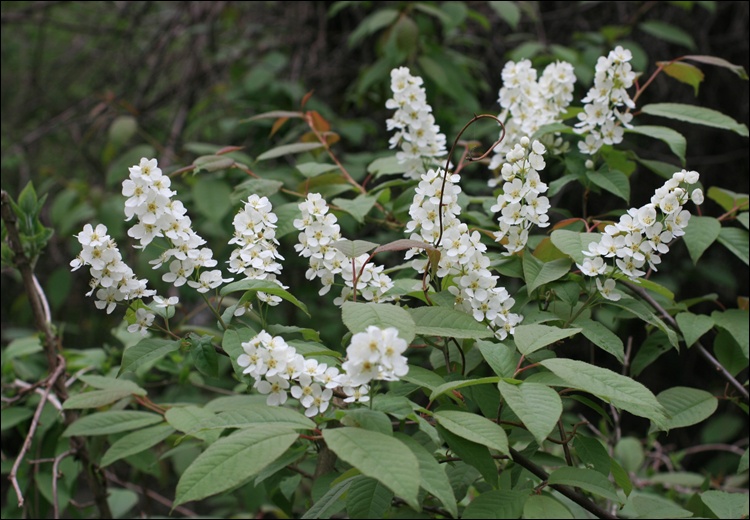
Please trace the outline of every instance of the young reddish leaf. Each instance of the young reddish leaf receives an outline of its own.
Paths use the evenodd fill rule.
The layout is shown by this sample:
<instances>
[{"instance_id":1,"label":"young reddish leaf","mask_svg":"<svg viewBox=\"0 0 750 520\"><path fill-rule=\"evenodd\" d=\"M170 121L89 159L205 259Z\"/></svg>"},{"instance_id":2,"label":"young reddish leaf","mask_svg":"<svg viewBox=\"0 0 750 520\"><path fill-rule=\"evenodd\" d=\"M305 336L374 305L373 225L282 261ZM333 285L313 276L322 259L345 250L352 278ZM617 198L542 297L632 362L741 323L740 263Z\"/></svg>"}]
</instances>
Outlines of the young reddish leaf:
<instances>
[{"instance_id":1,"label":"young reddish leaf","mask_svg":"<svg viewBox=\"0 0 750 520\"><path fill-rule=\"evenodd\" d=\"M308 112L314 129L320 132L326 132L330 131L330 125L325 118L319 114L319 112L313 110Z\"/></svg>"},{"instance_id":2,"label":"young reddish leaf","mask_svg":"<svg viewBox=\"0 0 750 520\"><path fill-rule=\"evenodd\" d=\"M288 120L290 118L286 117L281 117L275 121L273 125L270 133L269 136L273 136Z\"/></svg>"},{"instance_id":3,"label":"young reddish leaf","mask_svg":"<svg viewBox=\"0 0 750 520\"><path fill-rule=\"evenodd\" d=\"M314 92L314 90L311 90L304 95L301 101L301 108L303 108L312 96Z\"/></svg>"},{"instance_id":4,"label":"young reddish leaf","mask_svg":"<svg viewBox=\"0 0 750 520\"><path fill-rule=\"evenodd\" d=\"M241 150L245 147L237 146L228 146L221 149L214 154L216 155L220 155L233 152Z\"/></svg>"}]
</instances>

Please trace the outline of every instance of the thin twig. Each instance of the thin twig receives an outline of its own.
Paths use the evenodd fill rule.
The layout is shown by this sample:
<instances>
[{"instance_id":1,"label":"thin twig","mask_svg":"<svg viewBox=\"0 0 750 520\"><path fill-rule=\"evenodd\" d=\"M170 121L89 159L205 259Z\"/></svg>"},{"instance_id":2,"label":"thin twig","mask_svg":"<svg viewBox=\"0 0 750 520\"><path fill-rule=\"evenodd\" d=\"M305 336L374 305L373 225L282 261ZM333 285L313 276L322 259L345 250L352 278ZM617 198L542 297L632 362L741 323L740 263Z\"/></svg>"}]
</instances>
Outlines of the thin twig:
<instances>
[{"instance_id":1,"label":"thin twig","mask_svg":"<svg viewBox=\"0 0 750 520\"><path fill-rule=\"evenodd\" d=\"M41 414L51 391L57 380L64 371L65 367L64 361L61 357L60 361L52 375L46 379L45 388L43 395L38 404L34 414L27 434L21 449L13 465L10 473L8 477L12 484L17 496L19 509L24 506L24 498L18 483L17 476L18 469L25 455L29 449L34 435L38 427Z\"/></svg>"},{"instance_id":2,"label":"thin twig","mask_svg":"<svg viewBox=\"0 0 750 520\"><path fill-rule=\"evenodd\" d=\"M615 519L619 517L608 512L581 494L566 486L555 484L550 484L551 487L573 501L599 518L608 519ZM517 451L510 447L510 454L514 462L523 467L539 478L545 481L549 480L549 474Z\"/></svg>"},{"instance_id":3,"label":"thin twig","mask_svg":"<svg viewBox=\"0 0 750 520\"><path fill-rule=\"evenodd\" d=\"M700 353L727 381L731 385L738 391L746 402L750 402L750 394L746 388L717 360L708 351L698 340L694 345ZM677 330L680 330L676 320L644 289L630 282L623 281L624 284L650 304L665 320Z\"/></svg>"},{"instance_id":4,"label":"thin twig","mask_svg":"<svg viewBox=\"0 0 750 520\"><path fill-rule=\"evenodd\" d=\"M59 465L63 459L72 454L73 450L69 449L55 457L52 469L52 487L53 509L53 516L55 520L60 518L58 499L58 481Z\"/></svg>"}]
</instances>

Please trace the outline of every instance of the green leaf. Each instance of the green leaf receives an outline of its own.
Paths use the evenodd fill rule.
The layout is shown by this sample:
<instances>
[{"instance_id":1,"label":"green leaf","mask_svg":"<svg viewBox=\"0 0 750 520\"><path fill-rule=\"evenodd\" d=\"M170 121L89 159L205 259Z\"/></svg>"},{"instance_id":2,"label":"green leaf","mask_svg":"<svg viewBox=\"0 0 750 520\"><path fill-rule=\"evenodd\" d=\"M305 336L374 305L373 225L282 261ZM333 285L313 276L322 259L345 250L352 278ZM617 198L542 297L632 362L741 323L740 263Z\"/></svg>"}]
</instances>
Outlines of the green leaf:
<instances>
[{"instance_id":1,"label":"green leaf","mask_svg":"<svg viewBox=\"0 0 750 520\"><path fill-rule=\"evenodd\" d=\"M629 496L633 489L633 485L627 472L620 465L614 458L610 458L610 469L613 478L615 482L624 492L626 496Z\"/></svg>"},{"instance_id":2,"label":"green leaf","mask_svg":"<svg viewBox=\"0 0 750 520\"><path fill-rule=\"evenodd\" d=\"M669 519L688 518L693 517L693 513L683 508L678 506L672 501L668 499L656 496L646 496L638 494L631 497L629 501L630 504L638 515L637 518L661 519Z\"/></svg>"},{"instance_id":3,"label":"green leaf","mask_svg":"<svg viewBox=\"0 0 750 520\"><path fill-rule=\"evenodd\" d=\"M179 350L181 344L180 340L170 340L154 338L146 338L134 345L125 349L121 366L118 375L121 375L127 372L133 372L142 366L154 362L172 352Z\"/></svg>"},{"instance_id":4,"label":"green leaf","mask_svg":"<svg viewBox=\"0 0 750 520\"><path fill-rule=\"evenodd\" d=\"M87 376L83 375L81 380L93 387L101 389L92 391L80 393L69 397L63 404L63 409L75 409L96 408L110 404L123 398L132 395L146 396L147 392L136 384L131 381L92 375Z\"/></svg>"},{"instance_id":5,"label":"green leaf","mask_svg":"<svg viewBox=\"0 0 750 520\"><path fill-rule=\"evenodd\" d=\"M415 324L415 333L421 335L460 338L472 338L476 339L493 336L492 331L485 325L476 321L472 316L463 312L443 307L434 307L425 306L407 310Z\"/></svg>"},{"instance_id":6,"label":"green leaf","mask_svg":"<svg viewBox=\"0 0 750 520\"><path fill-rule=\"evenodd\" d=\"M690 312L681 312L675 316L676 321L685 340L686 346L690 347L695 343L707 332L713 328L714 322L711 317L704 315L697 315Z\"/></svg>"},{"instance_id":7,"label":"green leaf","mask_svg":"<svg viewBox=\"0 0 750 520\"><path fill-rule=\"evenodd\" d=\"M639 28L645 32L655 37L670 43L681 45L689 49L694 50L696 46L694 39L685 31L671 24L655 20L648 20L639 24Z\"/></svg>"},{"instance_id":8,"label":"green leaf","mask_svg":"<svg viewBox=\"0 0 750 520\"><path fill-rule=\"evenodd\" d=\"M523 511L523 519L548 519L552 518L559 519L570 519L574 518L569 509L560 502L554 498L546 495L532 495L527 498Z\"/></svg>"},{"instance_id":9,"label":"green leaf","mask_svg":"<svg viewBox=\"0 0 750 520\"><path fill-rule=\"evenodd\" d=\"M485 384L498 384L499 378L495 376L493 377L487 377L475 379L453 381L442 384L433 390L429 398L431 402L441 395L445 394L447 392L461 388Z\"/></svg>"},{"instance_id":10,"label":"green leaf","mask_svg":"<svg viewBox=\"0 0 750 520\"><path fill-rule=\"evenodd\" d=\"M390 419L384 412L363 408L356 408L358 409L346 410L340 420L341 424L345 426L360 428L385 434L391 436L393 435L393 427Z\"/></svg>"},{"instance_id":11,"label":"green leaf","mask_svg":"<svg viewBox=\"0 0 750 520\"><path fill-rule=\"evenodd\" d=\"M597 438L587 437L578 434L573 441L573 445L578 456L585 465L608 477L610 473L610 457L607 450Z\"/></svg>"},{"instance_id":12,"label":"green leaf","mask_svg":"<svg viewBox=\"0 0 750 520\"><path fill-rule=\"evenodd\" d=\"M746 229L750 229L750 214L746 211L741 213L737 216L737 221L741 223Z\"/></svg>"},{"instance_id":13,"label":"green leaf","mask_svg":"<svg viewBox=\"0 0 750 520\"><path fill-rule=\"evenodd\" d=\"M488 2L490 6L503 20L509 24L512 29L516 29L521 17L521 11L515 2L505 1L492 1Z\"/></svg>"},{"instance_id":14,"label":"green leaf","mask_svg":"<svg viewBox=\"0 0 750 520\"><path fill-rule=\"evenodd\" d=\"M620 363L624 363L624 346L622 340L608 328L604 325L590 319L578 319L573 323L582 328L582 334L589 340L603 350L614 356Z\"/></svg>"},{"instance_id":15,"label":"green leaf","mask_svg":"<svg viewBox=\"0 0 750 520\"><path fill-rule=\"evenodd\" d=\"M208 172L213 172L223 170L229 168L235 164L235 160L230 157L222 155L206 155L197 158L193 161L193 165L195 168L194 173L197 173L202 170Z\"/></svg>"},{"instance_id":16,"label":"green leaf","mask_svg":"<svg viewBox=\"0 0 750 520\"><path fill-rule=\"evenodd\" d=\"M723 59L714 56L698 55L688 55L683 57L683 59L709 64L726 68L738 75L741 79L748 80L748 75L743 66L733 64Z\"/></svg>"},{"instance_id":17,"label":"green leaf","mask_svg":"<svg viewBox=\"0 0 750 520\"><path fill-rule=\"evenodd\" d=\"M596 470L565 466L557 469L549 475L548 482L551 485L556 484L579 488L617 503L621 502L612 483L603 475Z\"/></svg>"},{"instance_id":18,"label":"green leaf","mask_svg":"<svg viewBox=\"0 0 750 520\"><path fill-rule=\"evenodd\" d=\"M512 377L516 369L520 357L515 348L501 343L499 344L486 341L478 341L474 344L480 351L485 360L496 374L501 377Z\"/></svg>"},{"instance_id":19,"label":"green leaf","mask_svg":"<svg viewBox=\"0 0 750 520\"><path fill-rule=\"evenodd\" d=\"M379 9L366 17L349 36L348 43L349 48L353 48L359 44L361 40L373 33L390 25L395 21L399 15L399 11L394 9Z\"/></svg>"},{"instance_id":20,"label":"green leaf","mask_svg":"<svg viewBox=\"0 0 750 520\"><path fill-rule=\"evenodd\" d=\"M206 442L208 444L215 442L222 433L219 431L201 431L200 424L204 421L208 422L216 416L211 410L192 405L186 406L174 406L168 409L165 414L165 418L170 425L177 430Z\"/></svg>"},{"instance_id":21,"label":"green leaf","mask_svg":"<svg viewBox=\"0 0 750 520\"><path fill-rule=\"evenodd\" d=\"M616 170L611 170L605 173L593 171L586 171L586 176L592 183L622 199L627 203L630 196L630 187L628 178L623 172Z\"/></svg>"},{"instance_id":22,"label":"green leaf","mask_svg":"<svg viewBox=\"0 0 750 520\"><path fill-rule=\"evenodd\" d=\"M446 410L435 413L435 418L439 424L456 435L473 442L498 451L503 454L508 454L508 440L505 431L499 426L488 419L476 414L458 411Z\"/></svg>"},{"instance_id":23,"label":"green leaf","mask_svg":"<svg viewBox=\"0 0 750 520\"><path fill-rule=\"evenodd\" d=\"M445 382L443 378L431 370L428 370L422 367L414 365L416 366L410 366L408 374L400 378L404 381L415 384L428 390L433 391Z\"/></svg>"},{"instance_id":24,"label":"green leaf","mask_svg":"<svg viewBox=\"0 0 750 520\"><path fill-rule=\"evenodd\" d=\"M28 408L14 407L12 408L3 408L0 412L1 421L0 422L0 431L4 431L12 428L19 424L23 423L34 415L34 410Z\"/></svg>"},{"instance_id":25,"label":"green leaf","mask_svg":"<svg viewBox=\"0 0 750 520\"><path fill-rule=\"evenodd\" d=\"M717 326L729 332L740 347L745 357L749 358L750 342L750 334L748 318L748 311L739 309L731 309L724 311L715 311L710 315Z\"/></svg>"},{"instance_id":26,"label":"green leaf","mask_svg":"<svg viewBox=\"0 0 750 520\"><path fill-rule=\"evenodd\" d=\"M646 387L632 379L609 370L580 361L569 359L547 359L539 363L567 382L571 387L588 392L614 405L635 415L650 419L661 429L665 429L668 421L663 407L652 393Z\"/></svg>"},{"instance_id":27,"label":"green leaf","mask_svg":"<svg viewBox=\"0 0 750 520\"><path fill-rule=\"evenodd\" d=\"M242 291L246 293L255 293L259 291L264 293L278 296L296 306L309 316L310 315L305 304L300 301L294 296L275 283L271 281L249 279L245 279L225 285L220 292L223 297L233 292Z\"/></svg>"},{"instance_id":28,"label":"green leaf","mask_svg":"<svg viewBox=\"0 0 750 520\"><path fill-rule=\"evenodd\" d=\"M523 254L523 268L524 276L527 286L527 291L529 295L537 288L545 284L560 278L569 272L571 263L569 259L565 258L561 258L548 262L544 262L529 254Z\"/></svg>"},{"instance_id":29,"label":"green leaf","mask_svg":"<svg viewBox=\"0 0 750 520\"><path fill-rule=\"evenodd\" d=\"M705 75L701 70L693 65L683 62L657 62L657 66L662 66L665 73L681 82L688 84L694 88L694 95L698 95L700 83L704 80Z\"/></svg>"},{"instance_id":30,"label":"green leaf","mask_svg":"<svg viewBox=\"0 0 750 520\"><path fill-rule=\"evenodd\" d=\"M349 258L356 258L378 247L377 243L360 240L349 241L349 240L344 239L331 243L331 246L344 253Z\"/></svg>"},{"instance_id":31,"label":"green leaf","mask_svg":"<svg viewBox=\"0 0 750 520\"><path fill-rule=\"evenodd\" d=\"M333 199L332 204L337 206L351 215L358 223L364 223L365 216L369 213L377 200L377 196L368 196L363 194L351 200L347 199L337 198Z\"/></svg>"},{"instance_id":32,"label":"green leaf","mask_svg":"<svg viewBox=\"0 0 750 520\"><path fill-rule=\"evenodd\" d=\"M210 221L217 223L230 211L231 205L227 203L230 199L232 191L226 182L217 178L207 177L202 177L193 185L192 190L194 204L199 212Z\"/></svg>"},{"instance_id":33,"label":"green leaf","mask_svg":"<svg viewBox=\"0 0 750 520\"><path fill-rule=\"evenodd\" d=\"M96 413L82 417L71 424L63 433L63 437L105 435L138 429L158 423L162 421L162 416L153 413L140 411L107 411Z\"/></svg>"},{"instance_id":34,"label":"green leaf","mask_svg":"<svg viewBox=\"0 0 750 520\"><path fill-rule=\"evenodd\" d=\"M215 442L204 452L199 455L181 476L176 488L175 506L193 500L198 500L225 491L241 484L258 473L280 456L297 440L298 434L278 425L262 424L254 427L240 430Z\"/></svg>"},{"instance_id":35,"label":"green leaf","mask_svg":"<svg viewBox=\"0 0 750 520\"><path fill-rule=\"evenodd\" d=\"M718 237L721 231L721 225L719 221L713 217L697 216L692 216L688 225L685 229L684 241L693 263L697 264L699 258Z\"/></svg>"},{"instance_id":36,"label":"green leaf","mask_svg":"<svg viewBox=\"0 0 750 520\"><path fill-rule=\"evenodd\" d=\"M339 168L337 165L331 164L311 162L299 164L295 165L295 167L304 177L309 178L316 177L316 176L336 170Z\"/></svg>"},{"instance_id":37,"label":"green leaf","mask_svg":"<svg viewBox=\"0 0 750 520\"><path fill-rule=\"evenodd\" d=\"M702 125L730 130L742 136L746 137L749 135L747 126L739 123L730 117L717 111L708 108L676 103L656 103L643 106L641 110L643 113Z\"/></svg>"},{"instance_id":38,"label":"green leaf","mask_svg":"<svg viewBox=\"0 0 750 520\"><path fill-rule=\"evenodd\" d=\"M529 491L497 490L490 490L479 495L470 502L463 513L462 518L473 519L484 519L488 520L501 519L511 519L520 518L523 513L526 501L529 497Z\"/></svg>"},{"instance_id":39,"label":"green leaf","mask_svg":"<svg viewBox=\"0 0 750 520\"><path fill-rule=\"evenodd\" d=\"M573 336L583 330L579 328L562 329L558 327L535 324L533 325L523 325L515 327L514 340L519 351L526 356L546 346L566 338Z\"/></svg>"},{"instance_id":40,"label":"green leaf","mask_svg":"<svg viewBox=\"0 0 750 520\"><path fill-rule=\"evenodd\" d=\"M486 483L497 489L498 482L498 468L489 450L486 446L473 442L453 433L439 424L435 427L441 437L452 451L466 464L472 467L478 471L484 479Z\"/></svg>"},{"instance_id":41,"label":"green leaf","mask_svg":"<svg viewBox=\"0 0 750 520\"><path fill-rule=\"evenodd\" d=\"M105 467L118 460L141 452L151 448L159 443L176 431L169 424L160 424L128 434L114 442L110 448L105 452L101 460L100 466Z\"/></svg>"},{"instance_id":42,"label":"green leaf","mask_svg":"<svg viewBox=\"0 0 750 520\"><path fill-rule=\"evenodd\" d=\"M398 440L385 434L357 428L344 427L323 430L323 436L327 445L339 458L357 468L363 475L376 479L390 489L414 509L420 510L418 497L420 477L418 460L408 447Z\"/></svg>"},{"instance_id":43,"label":"green leaf","mask_svg":"<svg viewBox=\"0 0 750 520\"><path fill-rule=\"evenodd\" d=\"M420 486L426 491L436 497L451 514L454 518L458 518L458 512L456 499L446 472L445 464L439 464L433 455L413 438L407 435L400 433L394 435L409 448L418 460L420 473Z\"/></svg>"},{"instance_id":44,"label":"green leaf","mask_svg":"<svg viewBox=\"0 0 750 520\"><path fill-rule=\"evenodd\" d=\"M327 491L300 519L327 519L342 509L339 499L347 492L352 483L358 476L354 476L340 482Z\"/></svg>"},{"instance_id":45,"label":"green leaf","mask_svg":"<svg viewBox=\"0 0 750 520\"><path fill-rule=\"evenodd\" d=\"M750 468L750 460L749 451L747 448L740 459L736 474L740 474L746 471Z\"/></svg>"},{"instance_id":46,"label":"green leaf","mask_svg":"<svg viewBox=\"0 0 750 520\"><path fill-rule=\"evenodd\" d=\"M717 517L721 519L744 518L748 517L748 498L746 493L732 493L715 490L710 490L701 493L700 497L703 502Z\"/></svg>"},{"instance_id":47,"label":"green leaf","mask_svg":"<svg viewBox=\"0 0 750 520\"><path fill-rule=\"evenodd\" d=\"M713 186L706 191L706 196L721 206L724 210L729 212L739 209L748 209L748 194L740 193L736 193L730 190Z\"/></svg>"},{"instance_id":48,"label":"green leaf","mask_svg":"<svg viewBox=\"0 0 750 520\"><path fill-rule=\"evenodd\" d=\"M284 184L280 181L269 179L257 179L253 178L245 181L236 186L230 196L230 201L233 206L246 199L251 195L255 194L261 197L269 197L277 193ZM275 212L280 219L278 208ZM296 207L298 204L292 204ZM280 236L277 232L277 238Z\"/></svg>"},{"instance_id":49,"label":"green leaf","mask_svg":"<svg viewBox=\"0 0 750 520\"><path fill-rule=\"evenodd\" d=\"M673 387L662 392L657 395L658 401L663 405L670 417L667 422L668 429L685 427L700 423L712 415L716 410L718 406L718 400L711 394L705 391L693 388L685 387Z\"/></svg>"},{"instance_id":50,"label":"green leaf","mask_svg":"<svg viewBox=\"0 0 750 520\"><path fill-rule=\"evenodd\" d=\"M415 335L415 326L414 321L409 313L401 307L390 304L362 303L345 302L342 308L342 321L353 334L365 331L367 327L373 325L382 329L394 327L398 330L400 337L410 344Z\"/></svg>"},{"instance_id":51,"label":"green leaf","mask_svg":"<svg viewBox=\"0 0 750 520\"><path fill-rule=\"evenodd\" d=\"M687 143L685 137L678 132L670 128L661 126L641 125L627 130L628 132L648 136L662 141L668 145L670 149L680 160L683 165L685 164Z\"/></svg>"},{"instance_id":52,"label":"green leaf","mask_svg":"<svg viewBox=\"0 0 750 520\"><path fill-rule=\"evenodd\" d=\"M561 251L572 258L577 263L582 264L584 260L583 251L588 251L588 245L592 242L600 242L602 234L598 233L581 233L559 229L552 232L550 236L553 244Z\"/></svg>"},{"instance_id":53,"label":"green leaf","mask_svg":"<svg viewBox=\"0 0 750 520\"><path fill-rule=\"evenodd\" d=\"M738 228L733 228L723 227L720 232L718 239L719 243L723 245L747 265L750 265L750 258L749 254L750 248L750 240L748 232L749 231Z\"/></svg>"},{"instance_id":54,"label":"green leaf","mask_svg":"<svg viewBox=\"0 0 750 520\"><path fill-rule=\"evenodd\" d=\"M359 476L352 481L347 494L347 501L346 506L349 517L355 519L384 518L386 513L390 508L394 493L377 480L372 478Z\"/></svg>"},{"instance_id":55,"label":"green leaf","mask_svg":"<svg viewBox=\"0 0 750 520\"><path fill-rule=\"evenodd\" d=\"M562 413L562 402L557 392L548 386L536 383L524 382L519 385L510 384L501 380L498 384L498 388L504 400L523 423L536 440L539 447L543 446L544 442L556 425Z\"/></svg>"},{"instance_id":56,"label":"green leaf","mask_svg":"<svg viewBox=\"0 0 750 520\"><path fill-rule=\"evenodd\" d=\"M405 173L407 170L407 166L405 162L399 162L395 155L383 157L377 159L368 165L367 172L377 177L382 175L401 174Z\"/></svg>"},{"instance_id":57,"label":"green leaf","mask_svg":"<svg viewBox=\"0 0 750 520\"><path fill-rule=\"evenodd\" d=\"M194 363L199 372L209 377L218 377L218 355L212 343L214 337L206 335L198 337L197 334L190 333L187 339L190 344L190 352Z\"/></svg>"},{"instance_id":58,"label":"green leaf","mask_svg":"<svg viewBox=\"0 0 750 520\"><path fill-rule=\"evenodd\" d=\"M289 430L302 429L310 430L317 427L312 420L292 409L278 406L269 406L264 403L247 404L243 409L226 410L213 416L202 420L189 433L196 430L235 428L246 428L264 424L268 424Z\"/></svg>"},{"instance_id":59,"label":"green leaf","mask_svg":"<svg viewBox=\"0 0 750 520\"><path fill-rule=\"evenodd\" d=\"M284 156L285 155L303 153L324 147L324 144L319 142L311 143L306 143L294 143L280 146L267 151L261 154L257 157L257 161L261 161Z\"/></svg>"},{"instance_id":60,"label":"green leaf","mask_svg":"<svg viewBox=\"0 0 750 520\"><path fill-rule=\"evenodd\" d=\"M636 316L640 319L656 327L667 335L668 341L675 349L679 349L679 339L676 333L659 318L655 315L653 311L643 303L637 300L630 298L624 298L615 302L608 302L609 304L626 310Z\"/></svg>"}]
</instances>

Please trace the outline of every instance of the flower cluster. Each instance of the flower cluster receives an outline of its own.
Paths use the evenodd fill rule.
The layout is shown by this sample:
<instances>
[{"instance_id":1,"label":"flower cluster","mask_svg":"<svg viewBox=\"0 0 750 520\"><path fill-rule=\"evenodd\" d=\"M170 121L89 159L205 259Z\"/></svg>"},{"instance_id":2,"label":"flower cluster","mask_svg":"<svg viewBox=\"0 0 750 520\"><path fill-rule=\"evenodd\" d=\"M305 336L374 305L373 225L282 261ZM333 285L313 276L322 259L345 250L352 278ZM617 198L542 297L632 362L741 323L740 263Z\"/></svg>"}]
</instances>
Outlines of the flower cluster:
<instances>
[{"instance_id":1,"label":"flower cluster","mask_svg":"<svg viewBox=\"0 0 750 520\"><path fill-rule=\"evenodd\" d=\"M541 194L547 192L547 185L541 181L539 173L546 165L542 155L547 151L540 141L531 142L525 135L506 156L508 162L502 165L501 174L503 180L502 193L498 195L496 204L491 207L492 212L501 213L498 219L499 231L495 232L496 241L505 240L506 256L521 251L526 245L530 228L534 225L545 228L549 225L547 212L550 206L549 199Z\"/></svg>"},{"instance_id":2,"label":"flower cluster","mask_svg":"<svg viewBox=\"0 0 750 520\"><path fill-rule=\"evenodd\" d=\"M411 75L408 67L401 67L391 70L391 88L394 96L386 101L386 108L395 110L394 116L386 121L388 131L396 129L395 134L389 139L390 148L401 147L400 151L395 155L400 163L406 165L407 169L404 176L408 178L417 179L425 172L425 161L432 162L437 158L446 155L446 138L435 121L431 107L426 101L425 89L421 86L423 82L422 78Z\"/></svg>"},{"instance_id":3,"label":"flower cluster","mask_svg":"<svg viewBox=\"0 0 750 520\"><path fill-rule=\"evenodd\" d=\"M136 216L138 222L128 230L128 235L140 241L140 248L144 248L157 237L165 237L171 246L152 262L155 269L170 261L169 272L162 276L163 280L178 287L186 283L200 292L206 292L232 279L223 279L220 270L204 271L197 275L203 267L215 267L217 263L210 249L202 246L207 242L191 229L191 221L182 203L170 198L177 193L169 189L171 182L168 176L164 176L155 159L142 158L139 164L129 168L129 178L123 182L122 194L126 197L125 208L126 222Z\"/></svg>"},{"instance_id":4,"label":"flower cluster","mask_svg":"<svg viewBox=\"0 0 750 520\"><path fill-rule=\"evenodd\" d=\"M602 56L598 59L595 70L594 85L583 99L584 111L578 114L579 121L576 125L575 131L580 134L588 134L585 139L578 144L582 153L594 155L602 145L618 144L623 140L624 128L631 128L632 115L629 110L636 107L626 90L633 85L636 75L631 66L632 52L618 45L607 57ZM622 107L627 108L621 112Z\"/></svg>"},{"instance_id":5,"label":"flower cluster","mask_svg":"<svg viewBox=\"0 0 750 520\"><path fill-rule=\"evenodd\" d=\"M354 334L347 349L347 359L342 366L345 372L345 376L342 381L345 387L351 387L365 385L372 380L382 380L395 381L407 374L409 369L406 357L402 355L408 346L405 340L399 337L397 329L393 328L381 329L376 326L368 326L367 331Z\"/></svg>"},{"instance_id":6,"label":"flower cluster","mask_svg":"<svg viewBox=\"0 0 750 520\"><path fill-rule=\"evenodd\" d=\"M286 403L289 393L305 407L305 415L311 417L326 411L333 396L333 389L340 388L346 396L344 402L368 402L369 383L373 380L397 380L408 372L407 358L401 355L407 348L406 340L399 338L396 328L381 329L371 325L367 331L355 334L347 350L347 360L342 364L343 373L337 368L313 359L306 359L282 338L263 331L249 341L242 343L244 353L238 357L237 362L244 372L255 379L254 386L261 394L267 395L267 405L277 406Z\"/></svg>"},{"instance_id":7,"label":"flower cluster","mask_svg":"<svg viewBox=\"0 0 750 520\"><path fill-rule=\"evenodd\" d=\"M294 249L302 256L310 259L310 267L305 274L308 280L321 279L323 286L319 294L326 294L334 283L335 275L340 274L346 285L336 303L343 303L353 290L356 277L356 290L368 301L383 302L391 300L385 294L393 285L391 278L383 273L384 267L368 262L369 254L363 254L353 259L346 256L334 243L342 239L336 216L331 213L325 200L319 193L310 193L300 205L301 218L294 221L293 226L300 231L299 242Z\"/></svg>"},{"instance_id":8,"label":"flower cluster","mask_svg":"<svg viewBox=\"0 0 750 520\"><path fill-rule=\"evenodd\" d=\"M111 313L118 302L137 299L154 295L155 291L147 289L147 281L143 279L137 279L129 266L123 262L122 257L115 241L108 235L106 226L99 224L95 228L90 224L86 224L81 232L76 236L82 247L82 251L70 264L74 271L86 265L90 266L90 273L92 277L90 284L91 290L85 295L89 296L95 293L97 300L95 304L98 309L106 309L107 314Z\"/></svg>"},{"instance_id":9,"label":"flower cluster","mask_svg":"<svg viewBox=\"0 0 750 520\"><path fill-rule=\"evenodd\" d=\"M537 72L526 58L518 63L511 61L505 64L502 73L503 86L499 91L499 103L503 109L498 117L504 122L505 138L494 150L495 154L490 164L490 169L495 170L507 160L506 156L520 141L522 137L534 134L541 127L548 124L561 121L561 115L573 99L573 89L576 80L572 64L565 62L557 62L549 64L537 81ZM560 137L548 133L545 143L555 152L559 153L565 150L565 145ZM494 188L499 181L495 178L490 180L489 185Z\"/></svg>"},{"instance_id":10,"label":"flower cluster","mask_svg":"<svg viewBox=\"0 0 750 520\"><path fill-rule=\"evenodd\" d=\"M611 277L617 270L634 281L646 274L645 269L657 270L657 265L661 262L660 255L669 252L669 243L675 238L683 235L691 215L683 206L690 198L697 206L703 202L703 194L701 188L696 188L688 195L688 186L699 182L699 172L683 170L675 173L663 186L656 190L649 203L639 208L632 208L622 215L617 223L607 225L600 241L589 244L588 251L583 252L586 257L582 264L577 264L583 274L591 277L609 275L606 280L596 279L597 286L603 297L615 301L621 297L614 291L615 283ZM608 273L607 258L612 258L616 267Z\"/></svg>"},{"instance_id":11,"label":"flower cluster","mask_svg":"<svg viewBox=\"0 0 750 520\"><path fill-rule=\"evenodd\" d=\"M285 259L277 252L278 241L275 236L277 217L268 198L252 194L242 208L235 216L233 223L235 231L234 236L228 243L237 245L230 255L229 266L229 271L236 274L244 274L246 278L251 279L273 281L285 289L275 277L281 274L282 266L277 260ZM258 292L258 299L272 305L277 305L282 299L277 296ZM236 312L243 313L248 307L240 306Z\"/></svg>"},{"instance_id":12,"label":"flower cluster","mask_svg":"<svg viewBox=\"0 0 750 520\"><path fill-rule=\"evenodd\" d=\"M340 385L336 380L339 373L338 368L330 367L313 359L306 359L296 352L295 348L287 344L284 339L278 336L272 336L264 330L249 341L242 343L244 353L237 358L238 365L244 368L243 373L251 375L255 380L254 387L261 393L267 395L267 405L277 406L286 403L292 383L297 383L291 390L292 395L306 408L305 414L310 417L325 412L333 395L332 389Z\"/></svg>"},{"instance_id":13,"label":"flower cluster","mask_svg":"<svg viewBox=\"0 0 750 520\"><path fill-rule=\"evenodd\" d=\"M410 239L435 244L441 253L437 273L438 278L452 277L456 284L447 288L455 297L456 307L470 314L479 322L486 322L493 330L498 338L503 339L514 331L514 327L521 321L522 317L509 311L515 302L504 288L496 286L498 278L489 271L490 259L485 255L486 247L481 241L479 231L470 232L467 225L459 220L461 209L458 203L458 194L462 191L458 185L460 178L458 174L447 175L443 187L444 170L430 171L422 175L420 183L415 189L415 193L409 213L412 218L407 225L406 232L411 233ZM412 263L413 268L419 272L425 272L427 259L415 259ZM407 251L406 258L412 258L419 250L414 249ZM442 193L442 239L439 216Z\"/></svg>"}]
</instances>

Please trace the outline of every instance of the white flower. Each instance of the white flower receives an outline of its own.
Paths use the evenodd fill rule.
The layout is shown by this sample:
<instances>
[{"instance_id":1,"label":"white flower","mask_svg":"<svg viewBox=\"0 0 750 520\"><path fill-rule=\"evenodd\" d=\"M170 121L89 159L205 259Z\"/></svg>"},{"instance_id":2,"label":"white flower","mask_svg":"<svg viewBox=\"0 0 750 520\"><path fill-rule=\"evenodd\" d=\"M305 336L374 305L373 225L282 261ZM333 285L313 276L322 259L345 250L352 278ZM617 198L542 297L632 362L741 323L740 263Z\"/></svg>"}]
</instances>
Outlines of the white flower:
<instances>
[{"instance_id":1,"label":"white flower","mask_svg":"<svg viewBox=\"0 0 750 520\"><path fill-rule=\"evenodd\" d=\"M699 205L703 204L704 200L704 195L701 189L695 189L691 194L690 198L695 205Z\"/></svg>"},{"instance_id":2,"label":"white flower","mask_svg":"<svg viewBox=\"0 0 750 520\"><path fill-rule=\"evenodd\" d=\"M136 310L136 321L132 324L127 327L127 330L132 333L138 332L144 337L147 333L149 328L152 324L155 317L154 313L150 313L147 309L140 308Z\"/></svg>"},{"instance_id":3,"label":"white flower","mask_svg":"<svg viewBox=\"0 0 750 520\"><path fill-rule=\"evenodd\" d=\"M275 376L269 377L265 380L259 381L256 386L257 390L262 394L268 394L267 401L266 401L269 406L278 406L284 404L288 397L287 390L290 385L289 381L277 375Z\"/></svg>"},{"instance_id":4,"label":"white flower","mask_svg":"<svg viewBox=\"0 0 750 520\"><path fill-rule=\"evenodd\" d=\"M600 278L596 278L596 284L600 294L606 299L613 301L617 301L621 299L621 294L615 292L616 285L615 280L611 279L607 279L602 283Z\"/></svg>"},{"instance_id":5,"label":"white flower","mask_svg":"<svg viewBox=\"0 0 750 520\"><path fill-rule=\"evenodd\" d=\"M171 306L176 306L179 302L179 298L176 296L170 297L166 299L160 296L154 296L153 301L156 307L161 308L165 308Z\"/></svg>"}]
</instances>

